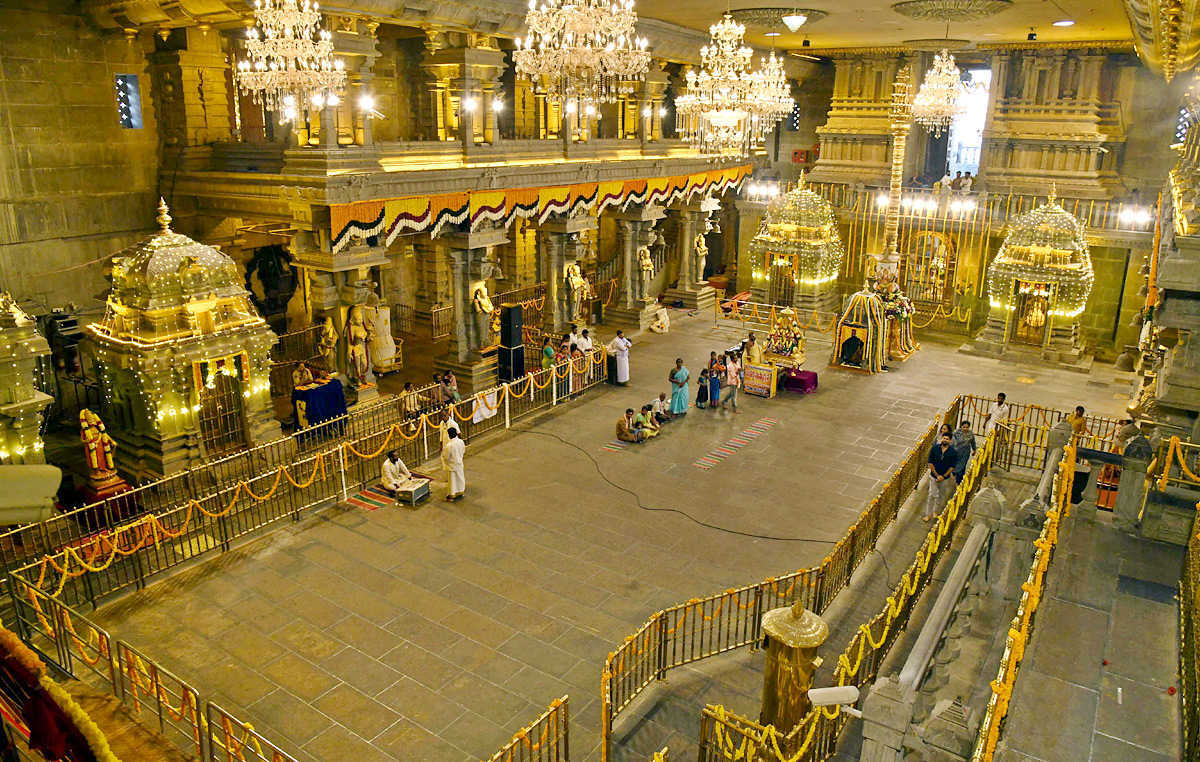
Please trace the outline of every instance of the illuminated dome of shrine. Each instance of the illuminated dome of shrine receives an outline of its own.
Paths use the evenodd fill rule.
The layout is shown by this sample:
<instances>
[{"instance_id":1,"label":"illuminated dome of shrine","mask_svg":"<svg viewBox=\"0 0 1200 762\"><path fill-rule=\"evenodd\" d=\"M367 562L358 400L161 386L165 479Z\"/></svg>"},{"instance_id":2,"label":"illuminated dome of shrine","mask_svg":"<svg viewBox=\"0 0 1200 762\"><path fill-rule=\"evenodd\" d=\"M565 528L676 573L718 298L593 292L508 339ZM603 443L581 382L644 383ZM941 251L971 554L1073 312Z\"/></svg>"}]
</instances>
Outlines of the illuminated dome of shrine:
<instances>
[{"instance_id":1,"label":"illuminated dome of shrine","mask_svg":"<svg viewBox=\"0 0 1200 762\"><path fill-rule=\"evenodd\" d=\"M1022 287L1043 286L1051 290L1052 314L1061 317L1074 317L1083 311L1093 284L1094 274L1083 221L1065 211L1058 203L1053 188L1045 205L1015 217L997 255L988 268L988 292L992 308L1014 309L1016 292Z\"/></svg>"},{"instance_id":2,"label":"illuminated dome of shrine","mask_svg":"<svg viewBox=\"0 0 1200 762\"><path fill-rule=\"evenodd\" d=\"M158 220L161 227L159 232L115 254L112 260L112 289L109 299L127 307L142 309L160 309L211 296L230 296L246 293L238 275L235 262L217 248L202 244L186 236L173 232L170 228L171 219L165 202L160 200Z\"/></svg>"},{"instance_id":3,"label":"illuminated dome of shrine","mask_svg":"<svg viewBox=\"0 0 1200 762\"><path fill-rule=\"evenodd\" d=\"M757 233L749 245L758 274L765 273L774 259L795 259L797 283L812 285L831 282L836 279L844 252L831 206L826 200L805 187L802 178L797 187L771 204Z\"/></svg>"},{"instance_id":4,"label":"illuminated dome of shrine","mask_svg":"<svg viewBox=\"0 0 1200 762\"><path fill-rule=\"evenodd\" d=\"M239 276L236 262L217 249L170 230L171 219L165 202L160 200L158 220L161 230L140 242L115 254L112 259L111 286L103 320L90 328L95 334L124 341L132 340L145 344L184 340L224 331L235 327L262 323Z\"/></svg>"}]
</instances>

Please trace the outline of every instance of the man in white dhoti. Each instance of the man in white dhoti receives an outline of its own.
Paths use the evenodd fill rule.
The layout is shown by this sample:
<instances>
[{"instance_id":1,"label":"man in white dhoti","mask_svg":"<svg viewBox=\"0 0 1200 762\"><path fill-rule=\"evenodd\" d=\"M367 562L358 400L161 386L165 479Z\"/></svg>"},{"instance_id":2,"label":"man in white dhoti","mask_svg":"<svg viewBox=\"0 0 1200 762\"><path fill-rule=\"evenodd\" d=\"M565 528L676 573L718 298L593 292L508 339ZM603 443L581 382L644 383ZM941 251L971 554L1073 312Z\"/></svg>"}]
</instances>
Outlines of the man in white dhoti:
<instances>
[{"instance_id":1,"label":"man in white dhoti","mask_svg":"<svg viewBox=\"0 0 1200 762\"><path fill-rule=\"evenodd\" d=\"M629 350L632 345L631 341L625 337L622 330L618 330L615 337L607 346L608 352L615 356L616 368L616 382L621 385L629 382Z\"/></svg>"},{"instance_id":2,"label":"man in white dhoti","mask_svg":"<svg viewBox=\"0 0 1200 762\"><path fill-rule=\"evenodd\" d=\"M1005 420L1009 417L1009 407L1006 403L1006 397L1004 393L998 393L996 401L992 403L988 411L985 415L984 428L983 432L985 437L992 432L999 423Z\"/></svg>"},{"instance_id":3,"label":"man in white dhoti","mask_svg":"<svg viewBox=\"0 0 1200 762\"><path fill-rule=\"evenodd\" d=\"M465 451L465 445L460 437L457 428L447 430L448 442L443 446L441 456L448 483L448 493L444 499L448 502L463 498L465 490L464 455Z\"/></svg>"},{"instance_id":4,"label":"man in white dhoti","mask_svg":"<svg viewBox=\"0 0 1200 762\"><path fill-rule=\"evenodd\" d=\"M405 481L411 478L411 474L395 450L388 452L387 456L382 465L382 473L381 480L382 486L394 497L398 497L397 492Z\"/></svg>"}]
</instances>

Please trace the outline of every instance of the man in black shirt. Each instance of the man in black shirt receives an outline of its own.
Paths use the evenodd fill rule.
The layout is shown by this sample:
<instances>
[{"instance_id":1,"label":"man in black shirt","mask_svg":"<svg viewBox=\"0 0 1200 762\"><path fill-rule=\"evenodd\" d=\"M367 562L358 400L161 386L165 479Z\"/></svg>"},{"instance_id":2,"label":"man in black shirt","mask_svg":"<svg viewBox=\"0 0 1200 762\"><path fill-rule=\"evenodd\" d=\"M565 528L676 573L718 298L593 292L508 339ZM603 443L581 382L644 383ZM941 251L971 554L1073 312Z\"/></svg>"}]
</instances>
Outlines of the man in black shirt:
<instances>
[{"instance_id":1,"label":"man in black shirt","mask_svg":"<svg viewBox=\"0 0 1200 762\"><path fill-rule=\"evenodd\" d=\"M935 517L952 494L956 485L954 471L958 461L958 451L953 447L951 434L943 434L931 450L928 461L930 474L928 495L923 517L926 522Z\"/></svg>"}]
</instances>

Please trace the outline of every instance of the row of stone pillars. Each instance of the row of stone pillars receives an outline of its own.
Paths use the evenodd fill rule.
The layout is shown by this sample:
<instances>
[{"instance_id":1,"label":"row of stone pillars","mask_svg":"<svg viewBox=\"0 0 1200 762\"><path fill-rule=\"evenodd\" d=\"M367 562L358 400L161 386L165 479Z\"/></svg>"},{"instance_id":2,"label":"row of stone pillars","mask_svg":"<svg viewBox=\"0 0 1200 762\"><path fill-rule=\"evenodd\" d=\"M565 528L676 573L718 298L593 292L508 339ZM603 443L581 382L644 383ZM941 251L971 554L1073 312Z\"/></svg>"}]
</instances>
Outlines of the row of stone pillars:
<instances>
[{"instance_id":1,"label":"row of stone pillars","mask_svg":"<svg viewBox=\"0 0 1200 762\"><path fill-rule=\"evenodd\" d=\"M421 334L445 316L451 319L447 352L435 360L434 369L453 371L465 390L484 389L498 382L497 359L486 320L479 320L478 295L481 288L490 297L501 289L497 282L520 282L525 274L501 272L500 250L517 235L499 225L471 231L453 230L435 236L416 236L410 245L416 258L415 321ZM373 267L383 271L395 265L395 257L372 239L356 242L333 254L327 234L304 232L296 234L292 247L295 264L303 270L299 299L309 320L323 324L329 318L329 340L337 345L329 369L346 373L351 342L347 332L354 308L366 305L374 293L386 308L393 302L408 301L386 290L386 276L372 277ZM580 307L589 303L569 276L579 270L600 225L596 216L556 215L531 228L536 242L537 278L546 284L542 332L555 335L586 324L593 318ZM614 214L618 224L620 297L606 308L605 321L624 328L644 329L652 322L658 294L651 284L654 274L643 269L638 251L661 240L658 225L668 218L667 208L649 205ZM702 281L705 264L696 245L709 212L697 204L673 209L671 259L679 278L664 294L664 301L694 308L712 307L716 293ZM530 248L529 237L523 235L515 245ZM521 257L504 257L515 262Z\"/></svg>"}]
</instances>

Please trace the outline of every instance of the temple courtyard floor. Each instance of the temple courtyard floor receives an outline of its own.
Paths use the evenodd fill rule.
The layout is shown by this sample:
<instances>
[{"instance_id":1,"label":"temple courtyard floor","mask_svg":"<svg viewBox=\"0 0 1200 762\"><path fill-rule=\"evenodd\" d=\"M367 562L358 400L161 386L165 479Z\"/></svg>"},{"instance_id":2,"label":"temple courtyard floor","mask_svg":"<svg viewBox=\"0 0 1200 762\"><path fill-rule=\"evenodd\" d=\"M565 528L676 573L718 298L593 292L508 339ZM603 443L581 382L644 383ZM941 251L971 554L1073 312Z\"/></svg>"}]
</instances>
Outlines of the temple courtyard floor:
<instances>
[{"instance_id":1,"label":"temple courtyard floor","mask_svg":"<svg viewBox=\"0 0 1200 762\"><path fill-rule=\"evenodd\" d=\"M332 506L101 607L96 618L303 761L485 760L557 697L569 694L571 760L599 759L600 673L605 656L659 608L817 564L854 520L930 422L958 395L1007 393L1009 401L1067 408L1082 404L1098 415L1119 416L1129 394L1102 368L1087 376L1044 367L1010 365L955 353L961 339L922 337L922 350L890 373L868 376L826 368L829 345L824 335L810 338L808 367L821 374L818 394L741 399L741 414L695 410L648 444L607 452L619 414L667 390L666 374L678 355L696 376L710 352L733 344L743 332L712 327L710 318L675 312L670 334L635 336L628 387L605 387L468 445L466 499L444 504L444 482L419 509ZM678 694L668 713L658 701L633 706L616 722L617 759L647 759L645 752L666 742L694 754L700 707L736 690L747 710L757 694L762 655L743 651L705 661L715 679L671 678ZM692 464L764 417L777 422L749 444L705 471ZM758 539L745 534L787 536L791 541Z\"/></svg>"}]
</instances>

